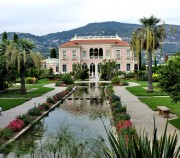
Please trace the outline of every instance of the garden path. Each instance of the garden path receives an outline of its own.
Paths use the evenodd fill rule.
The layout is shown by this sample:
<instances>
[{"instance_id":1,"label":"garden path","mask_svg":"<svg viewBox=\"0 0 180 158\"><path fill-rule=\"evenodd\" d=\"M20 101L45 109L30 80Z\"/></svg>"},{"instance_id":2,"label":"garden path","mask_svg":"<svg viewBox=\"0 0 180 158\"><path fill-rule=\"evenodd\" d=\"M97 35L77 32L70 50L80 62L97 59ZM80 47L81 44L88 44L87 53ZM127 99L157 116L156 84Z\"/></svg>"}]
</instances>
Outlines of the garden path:
<instances>
[{"instance_id":1,"label":"garden path","mask_svg":"<svg viewBox=\"0 0 180 158\"><path fill-rule=\"evenodd\" d=\"M157 114L159 113L156 111L151 110L147 105L143 103L135 96L128 91L126 90L125 86L114 86L113 89L114 87L115 94L121 97L122 104L127 106L127 111L131 116L131 121L135 128L138 134L143 134L144 129L148 135L152 138L153 134L154 125L154 121L153 117L155 117L155 122L157 129L157 135L159 139L163 134L167 119L166 119L161 116ZM170 124L168 124L167 131L167 135L171 134L171 135L176 131L180 137L180 130L179 130ZM129 82L130 85L128 86L138 86L138 84L133 82ZM178 146L180 146L180 139L178 139Z\"/></svg>"},{"instance_id":2,"label":"garden path","mask_svg":"<svg viewBox=\"0 0 180 158\"><path fill-rule=\"evenodd\" d=\"M52 96L57 93L67 88L65 87L55 87L55 86L54 82L53 84L48 84L44 86L47 87L51 87L55 88L55 89L38 97L33 98L30 100L26 102L24 102L24 103L9 110L5 111L2 112L2 115L0 115L0 128L3 128L7 126L12 120L16 118L17 115L18 117L18 115L26 113L28 110L36 105L40 104L46 101L46 100L48 96Z\"/></svg>"}]
</instances>

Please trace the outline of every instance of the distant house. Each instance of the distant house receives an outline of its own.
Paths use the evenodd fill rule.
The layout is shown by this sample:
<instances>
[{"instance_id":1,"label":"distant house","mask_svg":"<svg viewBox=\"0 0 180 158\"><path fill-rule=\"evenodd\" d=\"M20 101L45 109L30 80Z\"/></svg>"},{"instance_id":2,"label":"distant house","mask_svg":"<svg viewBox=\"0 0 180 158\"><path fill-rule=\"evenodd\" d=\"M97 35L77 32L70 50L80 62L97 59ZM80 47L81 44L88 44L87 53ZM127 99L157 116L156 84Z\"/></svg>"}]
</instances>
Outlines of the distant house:
<instances>
[{"instance_id":1,"label":"distant house","mask_svg":"<svg viewBox=\"0 0 180 158\"><path fill-rule=\"evenodd\" d=\"M57 58L49 58L44 60L43 59L42 65L42 69L50 69L50 66L53 70L54 74L59 74L59 59Z\"/></svg>"},{"instance_id":2,"label":"distant house","mask_svg":"<svg viewBox=\"0 0 180 158\"><path fill-rule=\"evenodd\" d=\"M60 73L64 73L72 71L73 65L75 63L79 63L84 67L85 67L89 68L90 72L90 76L97 76L100 71L100 65L104 59L115 59L116 61L118 70L127 72L134 71L134 57L130 49L130 45L129 43L122 40L118 35L114 36L78 36L74 35L76 36L70 40L72 41L69 41L61 45L59 45L59 69Z\"/></svg>"}]
</instances>

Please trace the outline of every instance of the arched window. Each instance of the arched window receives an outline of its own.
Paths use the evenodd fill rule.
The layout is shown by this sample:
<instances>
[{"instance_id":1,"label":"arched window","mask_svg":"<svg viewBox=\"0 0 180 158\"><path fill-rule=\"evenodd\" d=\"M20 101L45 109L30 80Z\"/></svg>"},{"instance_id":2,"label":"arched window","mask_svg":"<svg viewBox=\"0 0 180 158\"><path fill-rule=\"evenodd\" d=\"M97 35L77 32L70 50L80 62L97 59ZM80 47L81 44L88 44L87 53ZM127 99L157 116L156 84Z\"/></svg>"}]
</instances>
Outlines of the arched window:
<instances>
[{"instance_id":1,"label":"arched window","mask_svg":"<svg viewBox=\"0 0 180 158\"><path fill-rule=\"evenodd\" d=\"M103 49L101 47L99 50L99 58L102 59L103 57Z\"/></svg>"}]
</instances>

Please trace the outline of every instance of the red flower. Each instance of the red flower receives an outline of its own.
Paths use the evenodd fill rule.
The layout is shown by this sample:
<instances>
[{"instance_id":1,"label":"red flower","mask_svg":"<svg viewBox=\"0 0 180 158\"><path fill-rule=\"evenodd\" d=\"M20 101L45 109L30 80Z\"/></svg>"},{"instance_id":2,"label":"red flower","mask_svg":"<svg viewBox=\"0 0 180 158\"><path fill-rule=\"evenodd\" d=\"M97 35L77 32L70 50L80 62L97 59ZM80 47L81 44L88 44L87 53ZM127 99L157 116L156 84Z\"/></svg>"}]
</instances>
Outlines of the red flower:
<instances>
[{"instance_id":1,"label":"red flower","mask_svg":"<svg viewBox=\"0 0 180 158\"><path fill-rule=\"evenodd\" d=\"M128 120L122 120L124 121L120 121L118 122L116 128L117 126L118 133L120 133L123 128L128 128L132 126L132 123Z\"/></svg>"},{"instance_id":2,"label":"red flower","mask_svg":"<svg viewBox=\"0 0 180 158\"><path fill-rule=\"evenodd\" d=\"M21 130L24 126L24 122L22 120L18 119L11 121L7 127L8 128L12 129L14 132L17 132Z\"/></svg>"}]
</instances>

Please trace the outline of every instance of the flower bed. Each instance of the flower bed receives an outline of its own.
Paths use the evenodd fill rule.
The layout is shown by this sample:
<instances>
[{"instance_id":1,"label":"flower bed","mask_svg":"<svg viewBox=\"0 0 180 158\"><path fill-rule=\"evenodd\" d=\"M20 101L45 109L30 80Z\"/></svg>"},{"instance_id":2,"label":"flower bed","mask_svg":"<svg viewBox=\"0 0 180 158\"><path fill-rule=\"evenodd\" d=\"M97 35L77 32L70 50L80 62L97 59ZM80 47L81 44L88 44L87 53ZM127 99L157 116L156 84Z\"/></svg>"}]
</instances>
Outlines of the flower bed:
<instances>
[{"instance_id":1,"label":"flower bed","mask_svg":"<svg viewBox=\"0 0 180 158\"><path fill-rule=\"evenodd\" d=\"M32 124L36 122L33 122L41 118L47 113L57 104L54 103L58 103L58 101L62 100L68 94L72 91L73 87L74 86L68 86L66 89L56 94L52 97L48 97L46 101L46 102L43 103L33 107L34 108L30 108L27 113L19 116L17 116L17 118L11 121L4 129L0 130L0 142L2 142L1 144L3 144L9 140L17 135L23 128L28 126L30 123ZM1 145L0 146L1 148Z\"/></svg>"},{"instance_id":2,"label":"flower bed","mask_svg":"<svg viewBox=\"0 0 180 158\"><path fill-rule=\"evenodd\" d=\"M121 102L121 98L118 96L114 94L113 86L110 83L106 88L106 94L108 95L107 99L108 97L111 107L112 114L113 116L114 125L116 128L116 132L117 130L118 135L125 136L127 135L128 131L132 129L132 124L130 120L130 116L127 112L126 114L126 106L122 106Z\"/></svg>"}]
</instances>

